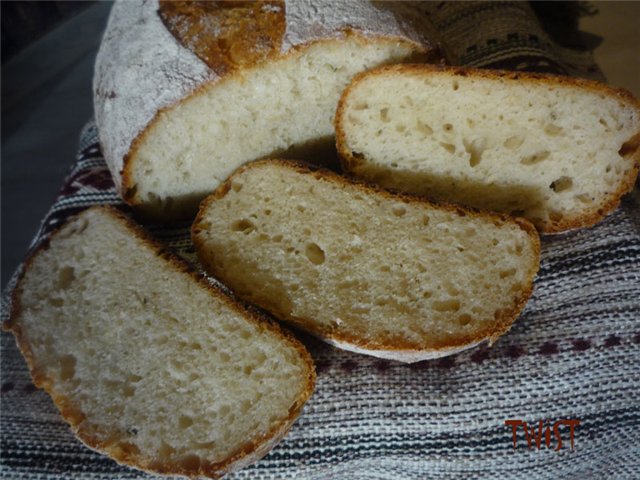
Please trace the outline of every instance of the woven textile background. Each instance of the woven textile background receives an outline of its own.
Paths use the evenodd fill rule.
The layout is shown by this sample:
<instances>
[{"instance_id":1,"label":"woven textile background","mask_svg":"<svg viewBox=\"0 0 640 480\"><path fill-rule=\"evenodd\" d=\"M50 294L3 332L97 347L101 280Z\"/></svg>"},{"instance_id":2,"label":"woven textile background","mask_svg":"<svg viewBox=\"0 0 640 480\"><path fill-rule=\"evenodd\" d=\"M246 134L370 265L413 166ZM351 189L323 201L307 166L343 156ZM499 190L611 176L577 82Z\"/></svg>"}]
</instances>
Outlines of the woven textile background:
<instances>
[{"instance_id":1,"label":"woven textile background","mask_svg":"<svg viewBox=\"0 0 640 480\"><path fill-rule=\"evenodd\" d=\"M595 228L542 238L542 263L533 297L511 331L490 348L483 346L452 357L406 365L340 351L306 336L302 337L317 364L317 389L288 436L263 460L229 477L241 479L313 479L532 478L638 478L640 474L640 204L637 189L615 213ZM2 333L1 428L1 479L116 479L153 477L119 465L77 442L46 394L35 389L11 335ZM496 2L492 3L429 3L424 9L446 41L445 48L456 62L480 66L555 72L594 77L599 75L588 53L551 42L527 3ZM122 205L100 152L95 126L90 122L81 134L79 153L59 196L42 224L33 246L70 215L94 204ZM516 449L507 419L522 419L537 429L539 420L579 419L572 451L567 428L562 429L563 448L555 452L556 438L551 436L551 447L528 448L523 428L518 429ZM170 229L149 225L149 230L189 259L194 257L185 225ZM5 320L8 306L5 291L2 314Z\"/></svg>"}]
</instances>

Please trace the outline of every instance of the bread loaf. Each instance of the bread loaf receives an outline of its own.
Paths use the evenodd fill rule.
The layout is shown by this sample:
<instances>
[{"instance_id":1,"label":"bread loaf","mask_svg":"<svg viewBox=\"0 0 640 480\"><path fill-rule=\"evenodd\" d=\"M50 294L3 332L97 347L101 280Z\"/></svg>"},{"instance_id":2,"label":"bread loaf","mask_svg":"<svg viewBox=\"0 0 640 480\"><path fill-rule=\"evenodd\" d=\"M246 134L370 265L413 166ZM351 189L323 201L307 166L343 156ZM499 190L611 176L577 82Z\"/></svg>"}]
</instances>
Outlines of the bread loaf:
<instances>
[{"instance_id":1,"label":"bread loaf","mask_svg":"<svg viewBox=\"0 0 640 480\"><path fill-rule=\"evenodd\" d=\"M163 221L194 216L198 203L241 164L277 152L313 154L318 149L334 148L332 121L340 94L354 74L381 64L433 58L436 51L425 20L412 4L390 2L307 0L256 2L150 2L119 2L114 5L96 62L94 82L95 113L103 153L124 199L149 217Z\"/></svg>"},{"instance_id":2,"label":"bread loaf","mask_svg":"<svg viewBox=\"0 0 640 480\"><path fill-rule=\"evenodd\" d=\"M449 206L438 206L416 197L398 195L353 182L328 171L315 171L287 161L267 160L247 165L235 173L203 203L192 229L192 239L204 268L229 286L237 295L268 310L280 318L342 348L390 359L410 362L447 355L496 338L508 330L530 296L539 261L539 241L535 229L528 221Z\"/></svg>"},{"instance_id":3,"label":"bread loaf","mask_svg":"<svg viewBox=\"0 0 640 480\"><path fill-rule=\"evenodd\" d=\"M542 232L550 233L592 225L616 208L622 195L632 188L637 176L640 157L640 104L626 91L613 89L595 82L548 75L454 68L423 66L384 67L358 77L343 94L336 117L337 145L346 171L392 189L424 195L437 199L527 217Z\"/></svg>"},{"instance_id":4,"label":"bread loaf","mask_svg":"<svg viewBox=\"0 0 640 480\"><path fill-rule=\"evenodd\" d=\"M272 323L245 308L194 273L116 211L106 208L90 208L68 223L26 262L25 270L14 293L11 318L5 326L14 333L37 386L46 390L80 439L90 447L107 454L122 464L158 473L216 477L260 458L286 433L312 392L315 375L310 355L298 341Z\"/></svg>"}]
</instances>

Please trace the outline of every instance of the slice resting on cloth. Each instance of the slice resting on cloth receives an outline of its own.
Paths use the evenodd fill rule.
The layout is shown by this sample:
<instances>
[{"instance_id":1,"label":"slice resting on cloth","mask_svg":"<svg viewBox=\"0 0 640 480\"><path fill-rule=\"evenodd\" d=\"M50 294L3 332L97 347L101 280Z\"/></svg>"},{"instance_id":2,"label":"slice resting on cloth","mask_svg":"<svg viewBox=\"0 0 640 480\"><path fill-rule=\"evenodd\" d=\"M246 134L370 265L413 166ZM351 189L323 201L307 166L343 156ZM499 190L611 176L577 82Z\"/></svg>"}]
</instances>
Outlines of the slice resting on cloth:
<instances>
[{"instance_id":1,"label":"slice resting on cloth","mask_svg":"<svg viewBox=\"0 0 640 480\"><path fill-rule=\"evenodd\" d=\"M110 208L91 208L70 221L28 259L13 297L11 319L5 326L14 333L36 385L46 390L82 442L124 464L158 473L216 477L259 459L286 433L312 392L315 376L310 356L300 343L277 326L230 299L149 238L122 214Z\"/></svg>"},{"instance_id":2,"label":"slice resting on cloth","mask_svg":"<svg viewBox=\"0 0 640 480\"><path fill-rule=\"evenodd\" d=\"M397 195L351 181L325 170L315 171L289 161L272 160L256 162L240 169L204 201L192 229L193 241L204 268L232 288L239 297L263 307L282 319L344 349L409 362L452 354L487 340L492 341L508 330L528 299L539 264L539 240L534 227L526 220L454 207L436 205L416 197Z\"/></svg>"}]
</instances>

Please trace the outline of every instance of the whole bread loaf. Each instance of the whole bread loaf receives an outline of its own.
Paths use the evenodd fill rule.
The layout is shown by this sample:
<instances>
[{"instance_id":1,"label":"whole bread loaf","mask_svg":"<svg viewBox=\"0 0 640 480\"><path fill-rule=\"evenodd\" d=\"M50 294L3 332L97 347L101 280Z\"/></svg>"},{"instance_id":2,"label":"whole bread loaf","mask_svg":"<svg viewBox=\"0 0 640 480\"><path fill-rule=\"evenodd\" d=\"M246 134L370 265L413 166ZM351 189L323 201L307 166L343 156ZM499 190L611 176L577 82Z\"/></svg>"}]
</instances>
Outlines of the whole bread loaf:
<instances>
[{"instance_id":1,"label":"whole bread loaf","mask_svg":"<svg viewBox=\"0 0 640 480\"><path fill-rule=\"evenodd\" d=\"M431 59L436 52L425 17L419 14L418 4L356 0L304 0L257 2L160 2L152 0L143 2L121 1L114 5L96 62L94 82L95 115L104 156L124 199L148 217L164 221L194 215L199 201L243 163L278 152L308 157L335 147L332 121L341 92L356 73L382 64Z\"/></svg>"},{"instance_id":2,"label":"whole bread loaf","mask_svg":"<svg viewBox=\"0 0 640 480\"><path fill-rule=\"evenodd\" d=\"M432 198L527 217L542 232L550 233L592 225L616 208L622 195L633 188L638 172L640 157L640 104L630 93L595 82L548 75L419 65L383 67L359 76L344 92L336 117L337 146L347 172L389 188L428 196Z\"/></svg>"},{"instance_id":3,"label":"whole bread loaf","mask_svg":"<svg viewBox=\"0 0 640 480\"><path fill-rule=\"evenodd\" d=\"M82 442L124 464L158 473L216 477L259 459L286 433L312 392L315 376L311 359L304 347L287 332L236 302L198 275L149 238L123 215L108 208L91 208L70 221L29 259L14 294L10 322L4 326L14 333L37 386L46 390Z\"/></svg>"},{"instance_id":4,"label":"whole bread loaf","mask_svg":"<svg viewBox=\"0 0 640 480\"><path fill-rule=\"evenodd\" d=\"M451 354L487 340L492 341L508 330L531 294L533 281L539 265L539 240L535 229L528 221L451 206L436 205L416 197L397 195L365 185L355 183L328 171L315 171L288 161L267 160L249 164L235 173L203 203L192 229L193 241L204 268L229 286L238 296L268 310L280 318L345 349L401 361L412 362Z\"/></svg>"}]
</instances>

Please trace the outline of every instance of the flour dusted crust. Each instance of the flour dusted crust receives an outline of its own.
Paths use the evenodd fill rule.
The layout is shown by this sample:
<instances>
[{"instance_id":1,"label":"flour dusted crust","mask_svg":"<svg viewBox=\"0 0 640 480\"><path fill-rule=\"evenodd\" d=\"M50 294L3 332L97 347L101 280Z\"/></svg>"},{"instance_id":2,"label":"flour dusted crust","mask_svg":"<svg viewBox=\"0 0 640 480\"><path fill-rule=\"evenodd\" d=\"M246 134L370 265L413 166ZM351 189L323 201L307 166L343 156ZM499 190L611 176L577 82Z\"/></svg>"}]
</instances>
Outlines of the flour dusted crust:
<instances>
[{"instance_id":1,"label":"flour dusted crust","mask_svg":"<svg viewBox=\"0 0 640 480\"><path fill-rule=\"evenodd\" d=\"M206 26L209 22L201 22L193 32L188 29L190 19L170 22L169 7L162 7L157 0L147 0L140 2L115 2L96 62L94 81L94 105L100 140L106 161L125 200L134 205L148 202L140 196L132 171L139 148L151 125L157 123L160 114L177 106L187 97L202 95L224 77L241 83L243 79L238 71L249 71L266 61L284 58L319 42L340 42L355 35L372 45L379 41L393 41L413 51L414 58L435 56L431 31L426 21L409 8L391 3L374 4L367 1L322 1L298 0L287 2L267 2L262 7L265 15L282 15L285 28L280 40L277 30L260 54L250 53L238 32L222 41L224 53L208 65L203 59L209 46L201 38L211 36L211 44L217 42L220 29ZM166 26L183 31L183 39L191 38L187 45L196 49L196 54L177 39ZM209 9L206 2L201 6L194 5L192 15L200 15L196 8ZM162 218L169 218L173 213L164 211ZM234 2L221 2L225 9ZM163 9L164 22L158 10ZM220 178L225 178L229 172L223 172Z\"/></svg>"},{"instance_id":2,"label":"flour dusted crust","mask_svg":"<svg viewBox=\"0 0 640 480\"><path fill-rule=\"evenodd\" d=\"M189 50L183 47L166 28L157 14L158 1L146 1L118 2L114 4L96 61L94 80L94 107L101 145L105 159L112 173L117 187L121 187L121 172L123 168L123 162L133 141L160 109L173 104L203 83L217 80L219 76Z\"/></svg>"}]
</instances>

